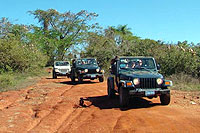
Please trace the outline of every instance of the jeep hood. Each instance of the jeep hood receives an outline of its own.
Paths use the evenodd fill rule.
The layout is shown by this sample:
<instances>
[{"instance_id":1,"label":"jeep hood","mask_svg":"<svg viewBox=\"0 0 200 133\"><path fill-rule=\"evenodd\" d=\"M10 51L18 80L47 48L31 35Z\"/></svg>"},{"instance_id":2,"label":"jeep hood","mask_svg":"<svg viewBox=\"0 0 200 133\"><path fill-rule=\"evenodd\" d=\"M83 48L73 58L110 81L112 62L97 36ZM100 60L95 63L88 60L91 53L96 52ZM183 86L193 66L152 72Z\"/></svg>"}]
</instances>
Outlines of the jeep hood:
<instances>
[{"instance_id":1,"label":"jeep hood","mask_svg":"<svg viewBox=\"0 0 200 133\"><path fill-rule=\"evenodd\" d=\"M54 68L59 69L71 69L70 66L71 65L67 66L54 66Z\"/></svg>"},{"instance_id":2,"label":"jeep hood","mask_svg":"<svg viewBox=\"0 0 200 133\"><path fill-rule=\"evenodd\" d=\"M124 77L141 78L163 78L163 76L157 72L155 71L123 71L125 72L121 72L121 76Z\"/></svg>"},{"instance_id":3,"label":"jeep hood","mask_svg":"<svg viewBox=\"0 0 200 133\"><path fill-rule=\"evenodd\" d=\"M100 68L98 66L94 65L83 65L81 66L77 66L78 69L95 69Z\"/></svg>"}]
</instances>

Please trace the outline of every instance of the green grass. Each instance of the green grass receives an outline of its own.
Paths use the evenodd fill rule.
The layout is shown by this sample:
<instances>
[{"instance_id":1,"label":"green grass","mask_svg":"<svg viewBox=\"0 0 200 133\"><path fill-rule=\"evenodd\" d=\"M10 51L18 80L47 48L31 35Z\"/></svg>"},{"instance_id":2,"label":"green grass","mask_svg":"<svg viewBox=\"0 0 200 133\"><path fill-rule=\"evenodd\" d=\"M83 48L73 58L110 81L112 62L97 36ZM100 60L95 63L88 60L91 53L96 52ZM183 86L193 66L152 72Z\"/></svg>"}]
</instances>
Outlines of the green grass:
<instances>
[{"instance_id":1,"label":"green grass","mask_svg":"<svg viewBox=\"0 0 200 133\"><path fill-rule=\"evenodd\" d=\"M46 70L47 69L41 69L43 70L31 71L24 73L14 72L16 73L12 72L11 72L0 74L0 92L6 91L15 90L21 89L31 85L37 82L40 78L41 77L49 74L48 73Z\"/></svg>"},{"instance_id":2,"label":"green grass","mask_svg":"<svg viewBox=\"0 0 200 133\"><path fill-rule=\"evenodd\" d=\"M174 85L170 88L176 90L192 91L200 91L200 79L198 78L192 77L192 76L181 73L180 74L172 75L171 76L166 78L167 79L168 79L172 80L173 84Z\"/></svg>"}]
</instances>

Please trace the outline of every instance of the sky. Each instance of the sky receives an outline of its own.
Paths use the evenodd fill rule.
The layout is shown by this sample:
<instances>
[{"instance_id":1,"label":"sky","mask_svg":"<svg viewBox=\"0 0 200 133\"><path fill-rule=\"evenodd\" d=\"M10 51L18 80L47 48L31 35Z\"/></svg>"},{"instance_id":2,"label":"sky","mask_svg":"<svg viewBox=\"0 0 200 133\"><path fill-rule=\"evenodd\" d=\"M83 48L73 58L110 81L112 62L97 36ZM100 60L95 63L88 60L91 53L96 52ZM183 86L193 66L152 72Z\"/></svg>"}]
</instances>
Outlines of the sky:
<instances>
[{"instance_id":1,"label":"sky","mask_svg":"<svg viewBox=\"0 0 200 133\"><path fill-rule=\"evenodd\" d=\"M94 12L99 15L95 21L99 23L102 27L106 28L109 26L127 25L131 30L133 34L142 38L143 39L147 38L156 40L160 40L169 43L176 43L179 41L183 41L187 40L189 43L192 42L195 44L200 43L200 0L95 0L31 0L0 0L0 18L4 17L8 18L13 23L30 25L28 24L38 24L36 19L34 19L34 16L26 12L33 11L38 9L47 10L51 8L56 9L58 12L63 13L69 11L76 13L82 10L86 10L89 12Z\"/></svg>"}]
</instances>

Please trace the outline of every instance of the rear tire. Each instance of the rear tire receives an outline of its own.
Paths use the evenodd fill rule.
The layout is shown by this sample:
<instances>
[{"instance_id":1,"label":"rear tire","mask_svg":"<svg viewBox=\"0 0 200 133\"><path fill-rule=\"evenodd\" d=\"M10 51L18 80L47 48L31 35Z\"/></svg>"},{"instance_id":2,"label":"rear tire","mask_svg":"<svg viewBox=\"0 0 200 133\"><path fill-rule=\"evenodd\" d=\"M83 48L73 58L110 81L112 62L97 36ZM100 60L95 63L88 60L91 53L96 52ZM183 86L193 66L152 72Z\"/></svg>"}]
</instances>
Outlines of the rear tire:
<instances>
[{"instance_id":1,"label":"rear tire","mask_svg":"<svg viewBox=\"0 0 200 133\"><path fill-rule=\"evenodd\" d=\"M119 98L120 96L120 107L127 107L129 103L129 90L128 89L121 86L120 89Z\"/></svg>"},{"instance_id":2,"label":"rear tire","mask_svg":"<svg viewBox=\"0 0 200 133\"><path fill-rule=\"evenodd\" d=\"M162 105L168 105L170 102L170 93L166 93L168 94L163 94L160 96L160 100Z\"/></svg>"},{"instance_id":3,"label":"rear tire","mask_svg":"<svg viewBox=\"0 0 200 133\"><path fill-rule=\"evenodd\" d=\"M112 80L111 78L107 80L107 89L108 97L110 98L114 98L115 96L114 83L113 78Z\"/></svg>"},{"instance_id":4,"label":"rear tire","mask_svg":"<svg viewBox=\"0 0 200 133\"><path fill-rule=\"evenodd\" d=\"M78 82L81 83L83 82L83 77L79 75L78 78Z\"/></svg>"}]
</instances>

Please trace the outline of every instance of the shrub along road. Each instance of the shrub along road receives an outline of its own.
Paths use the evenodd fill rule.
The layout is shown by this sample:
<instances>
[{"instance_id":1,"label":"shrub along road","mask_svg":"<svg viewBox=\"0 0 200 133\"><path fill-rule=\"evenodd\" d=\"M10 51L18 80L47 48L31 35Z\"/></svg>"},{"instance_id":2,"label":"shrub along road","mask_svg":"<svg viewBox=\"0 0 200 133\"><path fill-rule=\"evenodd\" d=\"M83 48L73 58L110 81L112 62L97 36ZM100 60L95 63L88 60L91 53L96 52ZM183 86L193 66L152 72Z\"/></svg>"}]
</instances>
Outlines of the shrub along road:
<instances>
[{"instance_id":1,"label":"shrub along road","mask_svg":"<svg viewBox=\"0 0 200 133\"><path fill-rule=\"evenodd\" d=\"M161 106L160 103L159 98L150 99L131 99L131 105L127 108L120 109L118 97L111 100L107 98L106 82L100 83L96 80L92 81L86 81L82 84L71 84L70 79L62 78L56 79L46 78L42 78L39 82L25 89L0 93L0 132L6 132L10 131L17 132L91 132L164 132L200 132L200 101L198 95L199 92L192 92L172 91L172 100L170 105L166 106ZM80 98L84 98L84 105L80 107L79 102Z\"/></svg>"}]
</instances>

